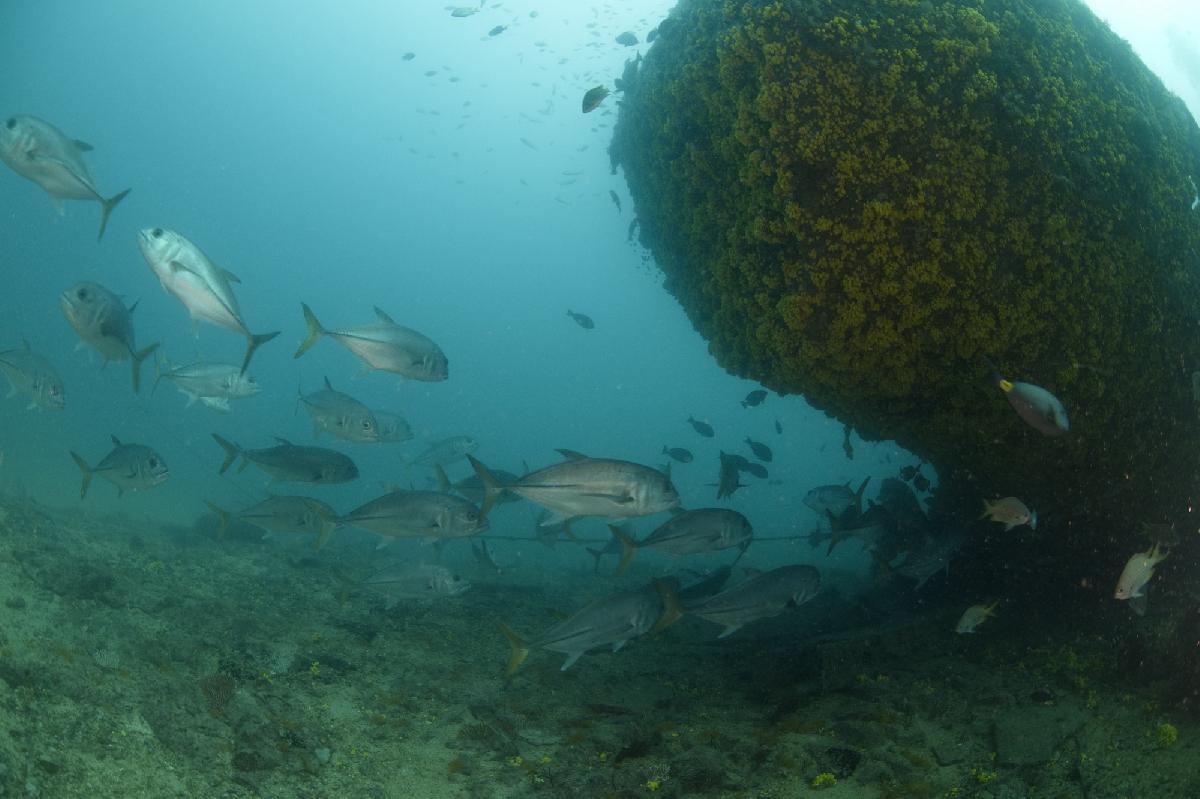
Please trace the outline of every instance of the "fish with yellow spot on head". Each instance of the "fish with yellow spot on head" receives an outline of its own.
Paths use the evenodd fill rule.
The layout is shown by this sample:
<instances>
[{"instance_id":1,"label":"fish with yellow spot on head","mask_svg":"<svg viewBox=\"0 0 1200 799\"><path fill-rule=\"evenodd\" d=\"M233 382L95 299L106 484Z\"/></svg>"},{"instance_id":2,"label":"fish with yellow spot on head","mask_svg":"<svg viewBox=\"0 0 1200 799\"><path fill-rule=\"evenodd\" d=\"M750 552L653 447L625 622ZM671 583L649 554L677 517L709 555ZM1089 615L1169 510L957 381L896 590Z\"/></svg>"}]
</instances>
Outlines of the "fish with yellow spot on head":
<instances>
[{"instance_id":1,"label":"fish with yellow spot on head","mask_svg":"<svg viewBox=\"0 0 1200 799\"><path fill-rule=\"evenodd\" d=\"M1026 423L1046 436L1055 437L1069 432L1069 422L1066 410L1061 401L1049 391L1039 386L1018 381L1011 381L1003 377L991 360L985 357L984 360L991 371L991 382L1000 389L1016 412Z\"/></svg>"}]
</instances>

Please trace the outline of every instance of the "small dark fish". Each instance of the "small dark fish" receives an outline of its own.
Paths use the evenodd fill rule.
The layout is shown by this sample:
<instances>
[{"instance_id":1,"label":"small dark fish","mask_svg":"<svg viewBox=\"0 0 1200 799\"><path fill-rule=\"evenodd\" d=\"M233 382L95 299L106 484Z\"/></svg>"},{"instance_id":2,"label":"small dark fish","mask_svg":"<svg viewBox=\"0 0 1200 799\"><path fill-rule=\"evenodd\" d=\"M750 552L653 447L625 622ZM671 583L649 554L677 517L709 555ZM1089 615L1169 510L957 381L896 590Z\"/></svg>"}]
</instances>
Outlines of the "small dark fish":
<instances>
[{"instance_id":1,"label":"small dark fish","mask_svg":"<svg viewBox=\"0 0 1200 799\"><path fill-rule=\"evenodd\" d=\"M759 479L767 479L769 475L767 469L760 464L750 462L746 462L744 466L740 467L739 471L748 473Z\"/></svg>"},{"instance_id":2,"label":"small dark fish","mask_svg":"<svg viewBox=\"0 0 1200 799\"><path fill-rule=\"evenodd\" d=\"M585 314L574 312L568 309L566 314L569 316L581 327L585 329L590 330L595 327L594 322L590 317Z\"/></svg>"},{"instance_id":3,"label":"small dark fish","mask_svg":"<svg viewBox=\"0 0 1200 799\"><path fill-rule=\"evenodd\" d=\"M489 31L488 36L493 37L497 36L502 33L506 30L508 26L504 25L497 25Z\"/></svg>"},{"instance_id":4,"label":"small dark fish","mask_svg":"<svg viewBox=\"0 0 1200 799\"><path fill-rule=\"evenodd\" d=\"M620 213L622 209L620 198L614 190L610 190L609 195Z\"/></svg>"},{"instance_id":5,"label":"small dark fish","mask_svg":"<svg viewBox=\"0 0 1200 799\"><path fill-rule=\"evenodd\" d=\"M772 450L766 445L760 442L755 441L747 437L745 442L750 448L756 457L760 460L766 462L772 462L773 458Z\"/></svg>"},{"instance_id":6,"label":"small dark fish","mask_svg":"<svg viewBox=\"0 0 1200 799\"><path fill-rule=\"evenodd\" d=\"M848 459L852 460L854 456L853 448L851 444L850 437L852 430L849 425L844 425L844 435L842 447L847 458Z\"/></svg>"},{"instance_id":7,"label":"small dark fish","mask_svg":"<svg viewBox=\"0 0 1200 799\"><path fill-rule=\"evenodd\" d=\"M762 404L766 397L768 392L762 389L751 391L741 403L744 408L756 407Z\"/></svg>"},{"instance_id":8,"label":"small dark fish","mask_svg":"<svg viewBox=\"0 0 1200 799\"><path fill-rule=\"evenodd\" d=\"M521 136L520 140L522 144L534 151L538 151L539 149L535 144L526 138L522 137Z\"/></svg>"},{"instance_id":9,"label":"small dark fish","mask_svg":"<svg viewBox=\"0 0 1200 799\"><path fill-rule=\"evenodd\" d=\"M666 454L673 459L681 463L689 463L693 461L693 454L687 449L676 447L669 448L664 445L662 450L662 454Z\"/></svg>"},{"instance_id":10,"label":"small dark fish","mask_svg":"<svg viewBox=\"0 0 1200 799\"><path fill-rule=\"evenodd\" d=\"M415 52L407 52L402 55L402 60L407 61L412 61L415 57Z\"/></svg>"},{"instance_id":11,"label":"small dark fish","mask_svg":"<svg viewBox=\"0 0 1200 799\"><path fill-rule=\"evenodd\" d=\"M633 46L637 45L639 41L637 36L630 31L625 31L615 38L616 42L624 46Z\"/></svg>"},{"instance_id":12,"label":"small dark fish","mask_svg":"<svg viewBox=\"0 0 1200 799\"><path fill-rule=\"evenodd\" d=\"M697 433L704 437L711 438L715 435L714 430L711 425L694 419L690 415L687 421Z\"/></svg>"},{"instance_id":13,"label":"small dark fish","mask_svg":"<svg viewBox=\"0 0 1200 799\"><path fill-rule=\"evenodd\" d=\"M585 94L582 101L582 112L587 113L597 108L610 93L607 87L601 85L588 90Z\"/></svg>"},{"instance_id":14,"label":"small dark fish","mask_svg":"<svg viewBox=\"0 0 1200 799\"><path fill-rule=\"evenodd\" d=\"M777 434L782 434L783 430L782 426L779 420L775 420L774 427Z\"/></svg>"}]
</instances>

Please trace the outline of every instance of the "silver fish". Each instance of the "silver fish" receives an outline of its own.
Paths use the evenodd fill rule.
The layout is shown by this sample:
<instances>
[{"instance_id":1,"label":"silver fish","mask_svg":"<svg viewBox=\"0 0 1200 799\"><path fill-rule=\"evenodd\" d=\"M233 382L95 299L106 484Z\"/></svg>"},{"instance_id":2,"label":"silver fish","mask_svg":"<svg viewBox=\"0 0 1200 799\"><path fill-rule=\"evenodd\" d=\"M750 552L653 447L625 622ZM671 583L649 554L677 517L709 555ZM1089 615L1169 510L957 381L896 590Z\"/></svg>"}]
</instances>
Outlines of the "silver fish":
<instances>
[{"instance_id":1,"label":"silver fish","mask_svg":"<svg viewBox=\"0 0 1200 799\"><path fill-rule=\"evenodd\" d=\"M485 514L501 491L507 490L552 511L549 524L581 517L628 518L648 515L678 507L680 500L678 493L668 477L656 469L622 460L587 457L568 450L559 450L569 460L533 472L508 485L501 485L482 463L468 455L470 461L486 487Z\"/></svg>"},{"instance_id":2,"label":"silver fish","mask_svg":"<svg viewBox=\"0 0 1200 799\"><path fill-rule=\"evenodd\" d=\"M624 573L638 549L650 548L675 555L682 555L718 551L738 546L743 552L752 542L753 530L748 519L742 514L732 510L720 508L702 508L682 512L661 525L642 540L634 542L624 531L610 525L613 535L622 543L622 557L617 570L618 575Z\"/></svg>"},{"instance_id":3,"label":"silver fish","mask_svg":"<svg viewBox=\"0 0 1200 799\"><path fill-rule=\"evenodd\" d=\"M379 442L384 443L401 443L413 439L413 431L406 419L398 414L373 408L373 413L379 426Z\"/></svg>"},{"instance_id":4,"label":"silver fish","mask_svg":"<svg viewBox=\"0 0 1200 799\"><path fill-rule=\"evenodd\" d=\"M147 446L135 444L122 444L116 436L110 436L115 448L93 468L76 452L69 452L82 472L81 499L86 497L92 478L97 475L109 481L117 487L119 498L127 490L144 490L165 482L169 475L168 467L160 455Z\"/></svg>"},{"instance_id":5,"label":"silver fish","mask_svg":"<svg viewBox=\"0 0 1200 799\"><path fill-rule=\"evenodd\" d=\"M177 232L161 228L146 228L139 231L139 246L144 258L164 289L176 297L188 310L193 320L203 320L245 336L248 346L240 369L243 374L257 348L278 335L278 331L261 334L250 333L230 284L242 282L236 275L215 265L199 247Z\"/></svg>"},{"instance_id":6,"label":"silver fish","mask_svg":"<svg viewBox=\"0 0 1200 799\"><path fill-rule=\"evenodd\" d=\"M471 588L471 583L460 576L439 565L417 564L383 570L367 578L361 584L385 595L385 608L391 609L399 599L419 600L431 600L441 597L459 596Z\"/></svg>"},{"instance_id":7,"label":"silver fish","mask_svg":"<svg viewBox=\"0 0 1200 799\"><path fill-rule=\"evenodd\" d=\"M338 526L336 511L326 503L312 498L300 496L272 496L265 500L233 514L206 500L206 504L219 517L218 538L223 538L232 516L242 521L270 532L313 533L317 535L314 548L319 551Z\"/></svg>"},{"instance_id":8,"label":"silver fish","mask_svg":"<svg viewBox=\"0 0 1200 799\"><path fill-rule=\"evenodd\" d=\"M252 397L262 390L255 378L247 373L242 373L237 365L206 362L200 362L173 368L168 361L163 360L156 365L155 388L162 379L167 379L174 383L181 393L188 397L188 408L197 401L217 410L228 411L230 400Z\"/></svg>"},{"instance_id":9,"label":"silver fish","mask_svg":"<svg viewBox=\"0 0 1200 799\"><path fill-rule=\"evenodd\" d=\"M30 348L26 340L22 348L0 351L0 371L4 372L10 383L9 397L20 394L29 397L28 409L61 410L65 407L65 387L58 373L50 362Z\"/></svg>"},{"instance_id":10,"label":"silver fish","mask_svg":"<svg viewBox=\"0 0 1200 799\"><path fill-rule=\"evenodd\" d=\"M293 357L299 358L323 336L329 336L344 346L371 368L391 372L411 379L432 382L447 380L448 375L448 360L438 345L423 334L396 324L391 317L377 307L375 311L378 321L372 324L339 330L324 328L307 304L301 304L309 333Z\"/></svg>"},{"instance_id":11,"label":"silver fish","mask_svg":"<svg viewBox=\"0 0 1200 799\"><path fill-rule=\"evenodd\" d=\"M823 518L828 514L840 519L851 509L856 509L856 516L862 513L862 497L870 478L868 477L862 483L857 491L851 490L849 482L842 485L822 485L810 490L802 500L804 504Z\"/></svg>"},{"instance_id":12,"label":"silver fish","mask_svg":"<svg viewBox=\"0 0 1200 799\"><path fill-rule=\"evenodd\" d=\"M689 613L724 626L719 638L726 638L748 622L777 615L790 607L796 607L813 598L820 589L820 574L815 568L805 565L788 565L758 574L688 609Z\"/></svg>"},{"instance_id":13,"label":"silver fish","mask_svg":"<svg viewBox=\"0 0 1200 799\"><path fill-rule=\"evenodd\" d=\"M320 484L331 484L347 482L358 478L358 470L352 460L343 454L330 449L295 445L285 439L277 438L279 444L273 447L251 450L246 450L214 433L213 437L225 452L225 459L218 472L223 474L236 459L242 458L239 473L251 462L271 476L274 481L285 482L304 482Z\"/></svg>"},{"instance_id":14,"label":"silver fish","mask_svg":"<svg viewBox=\"0 0 1200 799\"><path fill-rule=\"evenodd\" d=\"M603 646L611 646L614 652L619 651L628 640L649 632L659 632L682 615L673 583L669 581L657 581L638 590L617 593L595 600L544 633L527 642L505 625L501 626L513 649L506 672L511 675L518 669L534 647L562 653L568 656L560 670L567 670L587 651Z\"/></svg>"},{"instance_id":15,"label":"silver fish","mask_svg":"<svg viewBox=\"0 0 1200 799\"><path fill-rule=\"evenodd\" d=\"M390 537L421 537L440 539L469 537L486 531L489 526L485 517L474 504L458 496L442 492L394 490L359 507L339 519L341 523L351 525Z\"/></svg>"},{"instance_id":16,"label":"silver fish","mask_svg":"<svg viewBox=\"0 0 1200 799\"><path fill-rule=\"evenodd\" d=\"M312 419L315 436L324 431L345 440L363 443L376 443L380 440L379 425L373 412L365 405L347 394L334 390L326 377L323 388L309 394L298 394L298 402L303 404Z\"/></svg>"},{"instance_id":17,"label":"silver fish","mask_svg":"<svg viewBox=\"0 0 1200 799\"><path fill-rule=\"evenodd\" d=\"M471 436L452 436L435 442L419 455L405 462L405 466L419 465L428 467L443 466L456 462L476 451L479 445L478 441Z\"/></svg>"},{"instance_id":18,"label":"silver fish","mask_svg":"<svg viewBox=\"0 0 1200 799\"><path fill-rule=\"evenodd\" d=\"M13 171L37 184L50 195L58 212L63 213L62 200L68 199L100 202L102 210L98 238L102 238L111 212L129 193L127 189L110 198L104 198L95 186L82 155L94 148L85 142L71 139L50 123L33 116L19 115L7 119L0 131L0 157Z\"/></svg>"},{"instance_id":19,"label":"silver fish","mask_svg":"<svg viewBox=\"0 0 1200 799\"><path fill-rule=\"evenodd\" d=\"M879 559L885 572L905 577L917 581L912 590L919 591L929 579L942 572L948 576L951 561L957 554L960 547L951 541L937 542L930 541L920 548L906 553L902 562L893 566Z\"/></svg>"},{"instance_id":20,"label":"silver fish","mask_svg":"<svg viewBox=\"0 0 1200 799\"><path fill-rule=\"evenodd\" d=\"M140 388L140 368L145 359L160 346L156 343L139 351L136 347L132 316L137 303L127 308L119 296L103 286L92 282L79 282L60 295L60 307L70 325L81 338L80 346L89 345L99 352L106 364L110 361L131 360L133 392L137 393Z\"/></svg>"}]
</instances>

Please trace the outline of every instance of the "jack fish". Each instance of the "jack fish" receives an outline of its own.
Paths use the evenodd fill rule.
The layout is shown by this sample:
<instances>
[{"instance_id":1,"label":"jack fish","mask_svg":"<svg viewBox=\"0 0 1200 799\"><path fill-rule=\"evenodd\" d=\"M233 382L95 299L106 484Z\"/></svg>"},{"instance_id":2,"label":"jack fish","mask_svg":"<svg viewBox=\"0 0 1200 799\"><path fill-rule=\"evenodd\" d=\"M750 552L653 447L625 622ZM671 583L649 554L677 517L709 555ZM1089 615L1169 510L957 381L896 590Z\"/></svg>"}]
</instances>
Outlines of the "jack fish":
<instances>
[{"instance_id":1,"label":"jack fish","mask_svg":"<svg viewBox=\"0 0 1200 799\"><path fill-rule=\"evenodd\" d=\"M718 638L726 638L744 625L752 621L777 615L789 608L798 606L813 598L820 589L820 574L815 568L805 565L789 565L758 574L733 587L713 596L697 605L688 608L689 613L725 626Z\"/></svg>"},{"instance_id":2,"label":"jack fish","mask_svg":"<svg viewBox=\"0 0 1200 799\"><path fill-rule=\"evenodd\" d=\"M298 359L323 336L329 336L348 349L372 369L392 372L411 379L429 382L444 381L448 376L448 359L437 344L419 332L399 325L377 306L374 310L378 319L375 323L341 330L331 330L324 327L309 307L302 303L302 308L308 328L308 334L293 357Z\"/></svg>"},{"instance_id":3,"label":"jack fish","mask_svg":"<svg viewBox=\"0 0 1200 799\"><path fill-rule=\"evenodd\" d=\"M117 488L119 498L127 490L144 490L163 483L168 479L169 473L166 463L154 450L144 445L124 444L115 436L110 437L115 448L93 468L80 456L72 450L71 455L82 472L81 499L86 497L92 478L97 475L114 484Z\"/></svg>"},{"instance_id":4,"label":"jack fish","mask_svg":"<svg viewBox=\"0 0 1200 799\"><path fill-rule=\"evenodd\" d=\"M54 367L42 356L32 351L27 341L23 341L23 348L0 351L0 371L4 372L10 383L9 398L21 393L29 398L28 409L61 410L65 407L65 390L63 382Z\"/></svg>"},{"instance_id":5,"label":"jack fish","mask_svg":"<svg viewBox=\"0 0 1200 799\"><path fill-rule=\"evenodd\" d=\"M331 484L348 482L358 477L357 467L349 457L330 449L295 445L285 439L277 438L279 444L273 447L253 450L246 450L214 433L213 437L225 452L225 459L218 473L223 474L236 459L243 458L238 471L244 470L249 463L253 463L278 482L305 482L319 484Z\"/></svg>"},{"instance_id":6,"label":"jack fish","mask_svg":"<svg viewBox=\"0 0 1200 799\"><path fill-rule=\"evenodd\" d=\"M126 308L120 297L105 287L91 282L80 282L60 295L60 306L68 322L80 337L80 346L89 345L99 352L106 364L110 361L131 360L133 392L138 393L140 386L140 368L145 359L158 348L157 342L139 351L136 348L132 315L138 303Z\"/></svg>"}]
</instances>

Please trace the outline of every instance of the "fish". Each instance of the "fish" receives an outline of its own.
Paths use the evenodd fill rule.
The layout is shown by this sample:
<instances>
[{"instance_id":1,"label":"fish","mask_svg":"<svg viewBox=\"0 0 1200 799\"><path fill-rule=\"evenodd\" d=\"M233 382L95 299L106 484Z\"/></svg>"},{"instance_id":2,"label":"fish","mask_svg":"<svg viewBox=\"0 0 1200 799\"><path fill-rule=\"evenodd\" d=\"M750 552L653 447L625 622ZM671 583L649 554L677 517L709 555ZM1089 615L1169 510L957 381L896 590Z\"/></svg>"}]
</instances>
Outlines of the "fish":
<instances>
[{"instance_id":1,"label":"fish","mask_svg":"<svg viewBox=\"0 0 1200 799\"><path fill-rule=\"evenodd\" d=\"M538 648L563 653L568 656L559 671L566 671L588 650L611 645L613 653L619 651L629 640L647 633L660 632L683 615L671 581L657 580L638 590L620 592L596 599L545 632L527 642L506 625L501 624L502 631L510 643L511 653L506 670L507 675L514 674L526 659L531 649Z\"/></svg>"},{"instance_id":2,"label":"fish","mask_svg":"<svg viewBox=\"0 0 1200 799\"><path fill-rule=\"evenodd\" d=\"M314 549L319 551L338 527L338 515L332 507L325 503L309 497L281 495L271 497L250 507L232 514L206 499L205 504L218 516L219 522L217 537L223 539L232 517L269 532L315 533Z\"/></svg>"},{"instance_id":3,"label":"fish","mask_svg":"<svg viewBox=\"0 0 1200 799\"><path fill-rule=\"evenodd\" d=\"M483 533L490 527L485 516L473 503L461 497L443 492L397 489L364 504L338 519L339 523L354 526L388 537L423 537L433 539L463 538Z\"/></svg>"},{"instance_id":4,"label":"fish","mask_svg":"<svg viewBox=\"0 0 1200 799\"><path fill-rule=\"evenodd\" d=\"M861 515L863 494L871 477L866 477L857 491L851 491L849 482L842 485L822 485L810 490L802 500L804 504L823 518L828 514L836 518L841 518L851 509L855 509L855 516Z\"/></svg>"},{"instance_id":5,"label":"fish","mask_svg":"<svg viewBox=\"0 0 1200 799\"><path fill-rule=\"evenodd\" d=\"M616 207L619 213L620 213L622 209L621 204L620 198L614 190L609 190L609 195L611 199Z\"/></svg>"},{"instance_id":6,"label":"fish","mask_svg":"<svg viewBox=\"0 0 1200 799\"><path fill-rule=\"evenodd\" d=\"M504 25L497 25L491 29L488 33L488 37L494 37L499 35L505 31L508 26Z\"/></svg>"},{"instance_id":7,"label":"fish","mask_svg":"<svg viewBox=\"0 0 1200 799\"><path fill-rule=\"evenodd\" d=\"M741 472L749 473L759 479L768 479L769 474L766 468L760 464L753 463L748 461L738 466L738 470Z\"/></svg>"},{"instance_id":8,"label":"fish","mask_svg":"<svg viewBox=\"0 0 1200 799\"><path fill-rule=\"evenodd\" d=\"M472 588L470 582L442 566L430 564L409 564L380 571L363 580L360 585L383 594L385 598L385 609L391 609L401 599L424 601L431 601L439 598L459 596Z\"/></svg>"},{"instance_id":9,"label":"fish","mask_svg":"<svg viewBox=\"0 0 1200 799\"><path fill-rule=\"evenodd\" d=\"M760 442L755 441L747 437L745 441L757 459L766 462L772 462L773 458L772 450L766 445Z\"/></svg>"},{"instance_id":10,"label":"fish","mask_svg":"<svg viewBox=\"0 0 1200 799\"><path fill-rule=\"evenodd\" d=\"M452 17L459 18L467 17L473 15L478 12L481 8L462 6L464 7L447 7L450 11Z\"/></svg>"},{"instance_id":11,"label":"fish","mask_svg":"<svg viewBox=\"0 0 1200 799\"><path fill-rule=\"evenodd\" d=\"M431 467L447 465L458 461L476 451L479 446L479 442L471 436L459 435L433 442L423 452L404 463L405 467L416 465Z\"/></svg>"},{"instance_id":12,"label":"fish","mask_svg":"<svg viewBox=\"0 0 1200 799\"><path fill-rule=\"evenodd\" d=\"M618 35L615 39L616 42L624 46L634 46L638 44L638 38L632 31L625 31Z\"/></svg>"},{"instance_id":13,"label":"fish","mask_svg":"<svg viewBox=\"0 0 1200 799\"><path fill-rule=\"evenodd\" d=\"M1007 380L1001 376L993 363L987 362L992 371L992 383L1001 389L1011 406L1026 423L1046 436L1055 437L1069 432L1069 421L1067 412L1061 401L1049 391L1039 386L1023 382Z\"/></svg>"},{"instance_id":14,"label":"fish","mask_svg":"<svg viewBox=\"0 0 1200 799\"><path fill-rule=\"evenodd\" d=\"M933 577L941 571L948 576L951 561L959 551L959 546L954 542L947 541L939 542L930 541L919 549L906 552L903 561L894 566L877 553L873 553L876 563L884 573L895 576L899 576L917 581L912 591L918 591Z\"/></svg>"},{"instance_id":15,"label":"fish","mask_svg":"<svg viewBox=\"0 0 1200 799\"><path fill-rule=\"evenodd\" d=\"M993 602L987 605L980 604L972 606L965 610L956 625L955 632L961 634L974 633L979 625L988 619L994 616L998 602Z\"/></svg>"},{"instance_id":16,"label":"fish","mask_svg":"<svg viewBox=\"0 0 1200 799\"><path fill-rule=\"evenodd\" d=\"M582 100L582 112L586 114L597 108L610 93L606 86L601 85L588 90L585 94Z\"/></svg>"},{"instance_id":17,"label":"fish","mask_svg":"<svg viewBox=\"0 0 1200 799\"><path fill-rule=\"evenodd\" d=\"M927 492L930 490L931 484L930 480L919 471L914 476L912 480L912 484L918 491Z\"/></svg>"},{"instance_id":18,"label":"fish","mask_svg":"<svg viewBox=\"0 0 1200 799\"><path fill-rule=\"evenodd\" d=\"M323 389L305 395L298 392L298 403L302 403L312 419L315 436L324 431L344 440L363 443L375 443L380 440L379 426L373 412L365 405L347 394L334 390L326 376Z\"/></svg>"},{"instance_id":19,"label":"fish","mask_svg":"<svg viewBox=\"0 0 1200 799\"><path fill-rule=\"evenodd\" d=\"M1037 514L1026 507L1022 501L1015 497L1007 497L990 502L984 499L984 511L979 518L986 518L991 521L1005 524L1004 530L1008 531L1018 526L1027 525L1032 529L1037 529Z\"/></svg>"},{"instance_id":20,"label":"fish","mask_svg":"<svg viewBox=\"0 0 1200 799\"><path fill-rule=\"evenodd\" d=\"M628 226L627 237L627 242L632 242L636 231L640 224L640 220L635 217Z\"/></svg>"},{"instance_id":21,"label":"fish","mask_svg":"<svg viewBox=\"0 0 1200 799\"><path fill-rule=\"evenodd\" d=\"M745 408L756 407L762 404L769 393L765 390L760 389L749 392L741 404Z\"/></svg>"},{"instance_id":22,"label":"fish","mask_svg":"<svg viewBox=\"0 0 1200 799\"><path fill-rule=\"evenodd\" d=\"M686 421L687 421L697 433L704 437L711 438L715 435L713 427L707 423L697 420L690 416Z\"/></svg>"},{"instance_id":23,"label":"fish","mask_svg":"<svg viewBox=\"0 0 1200 799\"><path fill-rule=\"evenodd\" d=\"M137 351L132 318L137 302L127 308L119 296L103 286L92 282L79 282L60 295L60 307L68 322L80 337L80 346L89 345L99 352L105 363L130 359L132 368L132 383L134 394L140 390L140 370L142 363L160 346L156 343Z\"/></svg>"},{"instance_id":24,"label":"fish","mask_svg":"<svg viewBox=\"0 0 1200 799\"><path fill-rule=\"evenodd\" d=\"M739 482L741 471L739 461L746 460L740 456L728 454L722 451L718 454L720 464L717 487L717 500L723 499L733 495L738 489L745 486Z\"/></svg>"},{"instance_id":25,"label":"fish","mask_svg":"<svg viewBox=\"0 0 1200 799\"><path fill-rule=\"evenodd\" d=\"M484 484L486 493L483 511L487 512L501 491L506 489L551 511L548 524L591 516L613 519L630 518L649 515L669 510L679 505L680 497L669 477L657 469L623 460L587 457L569 450L558 450L567 459L563 462L532 472L509 484L501 485L487 467L468 454L469 460Z\"/></svg>"},{"instance_id":26,"label":"fish","mask_svg":"<svg viewBox=\"0 0 1200 799\"><path fill-rule=\"evenodd\" d=\"M612 534L621 544L621 559L616 572L617 576L625 574L638 549L650 548L674 555L682 555L720 551L737 547L744 553L753 539L753 527L743 514L725 508L701 508L684 511L665 522L640 541L635 541L619 527L609 525Z\"/></svg>"},{"instance_id":27,"label":"fish","mask_svg":"<svg viewBox=\"0 0 1200 799\"><path fill-rule=\"evenodd\" d=\"M410 440L414 437L412 429L406 419L400 415L392 412L376 409L372 409L378 425L380 443L400 443Z\"/></svg>"},{"instance_id":28,"label":"fish","mask_svg":"<svg viewBox=\"0 0 1200 799\"><path fill-rule=\"evenodd\" d=\"M853 448L851 442L851 438L852 428L848 425L844 425L843 432L843 441L842 445L844 453L849 460L853 460L854 454Z\"/></svg>"},{"instance_id":29,"label":"fish","mask_svg":"<svg viewBox=\"0 0 1200 799\"><path fill-rule=\"evenodd\" d=\"M70 138L50 123L33 116L17 115L7 119L0 129L0 158L17 174L37 184L49 194L57 211L62 214L62 200L81 200L98 202L101 206L101 217L97 241L102 239L112 210L129 194L130 188L104 199L96 187L83 158L83 153L93 151L93 147L85 142Z\"/></svg>"},{"instance_id":30,"label":"fish","mask_svg":"<svg viewBox=\"0 0 1200 799\"><path fill-rule=\"evenodd\" d=\"M415 52L410 51L405 53L400 57L405 61L409 61L413 60L416 56Z\"/></svg>"},{"instance_id":31,"label":"fish","mask_svg":"<svg viewBox=\"0 0 1200 799\"><path fill-rule=\"evenodd\" d=\"M0 351L0 369L8 379L10 386L8 397L23 395L29 398L27 409L38 409L54 411L62 410L65 406L65 386L57 371L47 359L32 350L28 342L23 340L21 348Z\"/></svg>"},{"instance_id":32,"label":"fish","mask_svg":"<svg viewBox=\"0 0 1200 799\"><path fill-rule=\"evenodd\" d=\"M486 496L486 489L478 474L472 474L452 484L452 489L474 503L482 506ZM491 474L502 484L508 484L520 479L520 476L510 472L498 469L493 469ZM495 504L504 504L516 501L520 498L505 489L495 499Z\"/></svg>"},{"instance_id":33,"label":"fish","mask_svg":"<svg viewBox=\"0 0 1200 799\"><path fill-rule=\"evenodd\" d=\"M809 565L787 565L760 573L689 608L688 613L723 626L718 638L726 638L749 622L778 615L787 609L797 607L812 599L820 590L820 573Z\"/></svg>"},{"instance_id":34,"label":"fish","mask_svg":"<svg viewBox=\"0 0 1200 799\"><path fill-rule=\"evenodd\" d=\"M283 438L277 438L278 444L273 447L251 450L246 450L213 432L212 436L225 452L225 458L218 473L223 475L232 463L240 457L242 461L238 471L243 471L250 462L272 477L273 482L305 482L319 484L334 484L348 482L358 478L358 469L352 460L343 454L326 448L295 445Z\"/></svg>"},{"instance_id":35,"label":"fish","mask_svg":"<svg viewBox=\"0 0 1200 799\"><path fill-rule=\"evenodd\" d=\"M159 454L149 447L137 444L124 444L113 434L110 439L114 447L95 467L91 467L80 455L71 450L70 454L82 472L81 499L86 497L92 478L97 475L109 481L117 488L119 498L127 490L133 491L149 489L166 481L170 474L166 463Z\"/></svg>"},{"instance_id":36,"label":"fish","mask_svg":"<svg viewBox=\"0 0 1200 799\"><path fill-rule=\"evenodd\" d=\"M678 590L677 597L681 606L685 609L698 605L723 590L729 578L732 574L732 566L724 565L706 574L698 575L700 579Z\"/></svg>"},{"instance_id":37,"label":"fish","mask_svg":"<svg viewBox=\"0 0 1200 799\"><path fill-rule=\"evenodd\" d=\"M448 379L448 359L436 343L423 334L395 323L393 319L377 307L373 308L378 319L375 323L339 330L332 330L324 328L308 305L301 303L309 333L295 353L293 358L299 358L323 336L329 336L350 351L372 369L394 373L406 378L426 382L439 382Z\"/></svg>"},{"instance_id":38,"label":"fish","mask_svg":"<svg viewBox=\"0 0 1200 799\"><path fill-rule=\"evenodd\" d=\"M215 265L199 247L176 231L156 227L139 230L139 246L144 258L164 289L180 300L194 320L203 320L245 336L247 340L247 347L241 366L241 373L245 372L256 350L263 344L275 338L280 331L258 334L250 333L230 284L242 282L236 275Z\"/></svg>"},{"instance_id":39,"label":"fish","mask_svg":"<svg viewBox=\"0 0 1200 799\"><path fill-rule=\"evenodd\" d=\"M1144 615L1146 608L1146 587L1154 575L1155 567L1168 557L1168 553L1163 552L1158 542L1155 542L1150 549L1142 553L1137 553L1130 557L1122 571L1115 589L1114 598L1118 600L1129 600L1131 607L1139 616Z\"/></svg>"},{"instance_id":40,"label":"fish","mask_svg":"<svg viewBox=\"0 0 1200 799\"><path fill-rule=\"evenodd\" d=\"M657 38L659 34L659 28L656 27L652 29L647 33L646 38L646 42L650 43L654 42Z\"/></svg>"},{"instance_id":41,"label":"fish","mask_svg":"<svg viewBox=\"0 0 1200 799\"><path fill-rule=\"evenodd\" d=\"M590 330L594 328L594 321L588 316L582 313L573 312L572 310L568 309L566 314L570 317L581 327L585 329Z\"/></svg>"},{"instance_id":42,"label":"fish","mask_svg":"<svg viewBox=\"0 0 1200 799\"><path fill-rule=\"evenodd\" d=\"M155 389L163 378L174 383L181 393L188 397L187 408L197 401L216 410L228 412L230 400L247 398L257 395L262 390L256 379L250 374L241 372L238 365L209 362L199 362L173 368L168 360L164 359L156 363Z\"/></svg>"},{"instance_id":43,"label":"fish","mask_svg":"<svg viewBox=\"0 0 1200 799\"><path fill-rule=\"evenodd\" d=\"M831 555L838 544L851 538L858 538L866 549L889 560L897 554L893 541L895 537L894 523L890 520L885 509L880 506L873 506L868 512L857 517L850 510L839 519L827 511L827 517L830 521L831 531L826 556Z\"/></svg>"},{"instance_id":44,"label":"fish","mask_svg":"<svg viewBox=\"0 0 1200 799\"><path fill-rule=\"evenodd\" d=\"M783 429L780 421L778 419L774 421L774 426L776 433L781 435L783 433Z\"/></svg>"},{"instance_id":45,"label":"fish","mask_svg":"<svg viewBox=\"0 0 1200 799\"><path fill-rule=\"evenodd\" d=\"M675 461L682 463L689 463L693 461L694 457L690 451L684 448L674 447L669 448L664 445L662 449L662 454L666 454Z\"/></svg>"}]
</instances>

